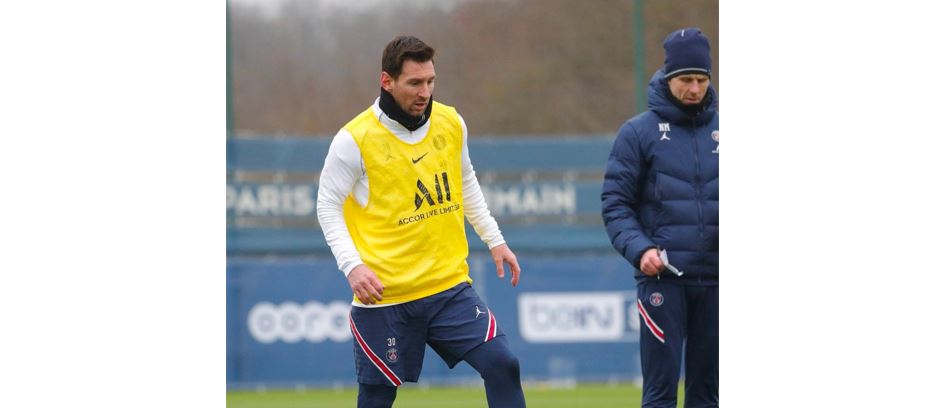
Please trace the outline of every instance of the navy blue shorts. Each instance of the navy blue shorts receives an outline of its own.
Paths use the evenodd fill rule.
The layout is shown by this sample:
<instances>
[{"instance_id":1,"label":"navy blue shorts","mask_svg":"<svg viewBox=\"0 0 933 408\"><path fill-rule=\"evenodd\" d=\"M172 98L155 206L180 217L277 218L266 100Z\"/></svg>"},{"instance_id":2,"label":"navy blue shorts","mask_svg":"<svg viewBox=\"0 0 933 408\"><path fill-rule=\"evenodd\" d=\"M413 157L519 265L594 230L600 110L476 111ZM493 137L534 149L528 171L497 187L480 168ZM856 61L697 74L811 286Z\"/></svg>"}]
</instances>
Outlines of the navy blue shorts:
<instances>
[{"instance_id":1,"label":"navy blue shorts","mask_svg":"<svg viewBox=\"0 0 933 408\"><path fill-rule=\"evenodd\" d=\"M472 287L465 282L450 289L428 297L392 306L374 308L352 307L350 318L350 326L355 339L354 349L357 378L360 384L379 384L400 386L403 381L417 382L422 368L426 343L452 368L471 350L497 336L503 335L497 326L494 316Z\"/></svg>"}]
</instances>

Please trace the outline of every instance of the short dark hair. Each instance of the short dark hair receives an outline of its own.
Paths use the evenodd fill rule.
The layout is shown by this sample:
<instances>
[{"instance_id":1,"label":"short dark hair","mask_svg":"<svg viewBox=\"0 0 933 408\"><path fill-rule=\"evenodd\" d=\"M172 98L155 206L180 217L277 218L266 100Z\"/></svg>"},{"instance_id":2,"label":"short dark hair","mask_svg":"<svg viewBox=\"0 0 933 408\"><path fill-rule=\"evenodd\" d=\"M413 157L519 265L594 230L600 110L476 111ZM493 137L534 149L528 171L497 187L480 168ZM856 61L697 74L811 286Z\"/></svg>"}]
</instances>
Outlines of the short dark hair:
<instances>
[{"instance_id":1,"label":"short dark hair","mask_svg":"<svg viewBox=\"0 0 933 408\"><path fill-rule=\"evenodd\" d=\"M422 62L433 61L434 49L426 44L421 40L412 36L398 36L389 42L384 49L382 59L382 71L386 72L393 78L397 78L401 73L403 65L405 60L412 60L416 62Z\"/></svg>"}]
</instances>

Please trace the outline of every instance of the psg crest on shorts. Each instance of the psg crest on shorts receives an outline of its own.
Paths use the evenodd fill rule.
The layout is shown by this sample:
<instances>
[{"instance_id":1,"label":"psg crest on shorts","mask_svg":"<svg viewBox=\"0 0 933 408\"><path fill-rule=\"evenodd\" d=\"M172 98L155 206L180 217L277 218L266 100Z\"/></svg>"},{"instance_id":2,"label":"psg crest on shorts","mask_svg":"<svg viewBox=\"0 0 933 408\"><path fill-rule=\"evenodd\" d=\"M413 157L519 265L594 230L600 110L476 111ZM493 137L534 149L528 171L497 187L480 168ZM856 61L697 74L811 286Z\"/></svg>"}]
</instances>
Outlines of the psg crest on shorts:
<instances>
[{"instance_id":1,"label":"psg crest on shorts","mask_svg":"<svg viewBox=\"0 0 933 408\"><path fill-rule=\"evenodd\" d=\"M396 362L398 359L398 353L396 348L390 348L386 353L386 357L389 362Z\"/></svg>"},{"instance_id":2,"label":"psg crest on shorts","mask_svg":"<svg viewBox=\"0 0 933 408\"><path fill-rule=\"evenodd\" d=\"M649 296L649 300L650 304L656 307L662 305L664 301L663 295L659 292L654 292Z\"/></svg>"}]
</instances>

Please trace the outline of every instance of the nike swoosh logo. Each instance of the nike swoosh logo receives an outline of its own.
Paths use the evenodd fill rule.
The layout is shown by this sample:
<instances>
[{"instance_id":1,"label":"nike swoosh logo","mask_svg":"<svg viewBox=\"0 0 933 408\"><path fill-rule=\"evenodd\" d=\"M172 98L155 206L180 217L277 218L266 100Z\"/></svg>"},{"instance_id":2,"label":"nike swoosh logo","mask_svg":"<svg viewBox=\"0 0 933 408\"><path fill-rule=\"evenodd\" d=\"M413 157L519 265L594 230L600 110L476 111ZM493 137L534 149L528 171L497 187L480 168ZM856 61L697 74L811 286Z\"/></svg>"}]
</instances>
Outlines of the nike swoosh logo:
<instances>
[{"instance_id":1,"label":"nike swoosh logo","mask_svg":"<svg viewBox=\"0 0 933 408\"><path fill-rule=\"evenodd\" d=\"M425 153L417 159L412 159L412 163L414 164L418 163L421 159L427 155L429 153Z\"/></svg>"}]
</instances>

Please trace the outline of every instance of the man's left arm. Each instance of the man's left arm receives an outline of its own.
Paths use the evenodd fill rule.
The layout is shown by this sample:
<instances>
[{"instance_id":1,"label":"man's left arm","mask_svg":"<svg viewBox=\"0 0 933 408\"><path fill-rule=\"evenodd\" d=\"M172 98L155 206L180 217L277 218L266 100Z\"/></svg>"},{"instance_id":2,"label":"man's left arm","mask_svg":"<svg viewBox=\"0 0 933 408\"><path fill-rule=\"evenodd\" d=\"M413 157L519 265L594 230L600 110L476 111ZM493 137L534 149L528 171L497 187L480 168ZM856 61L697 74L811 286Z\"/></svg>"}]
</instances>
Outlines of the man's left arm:
<instances>
[{"instance_id":1,"label":"man's left arm","mask_svg":"<svg viewBox=\"0 0 933 408\"><path fill-rule=\"evenodd\" d=\"M512 275L511 282L512 286L517 286L521 270L517 258L507 245L496 221L491 215L475 174L469 155L467 140L469 135L463 118L458 115L463 135L461 163L464 213L467 220L490 250L492 258L496 265L497 274L500 278L504 277L504 264L508 265Z\"/></svg>"}]
</instances>

